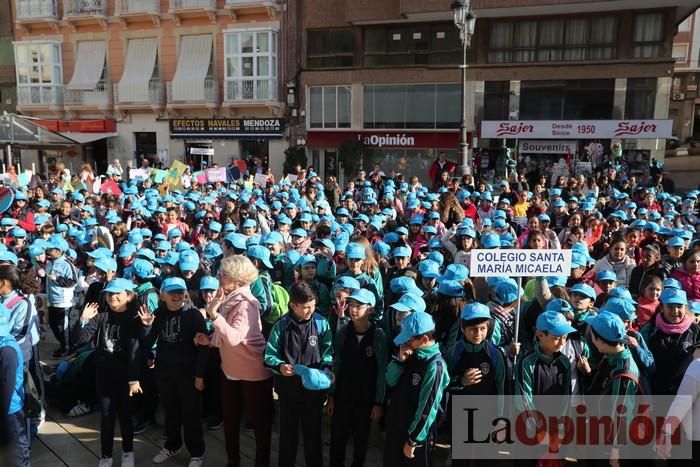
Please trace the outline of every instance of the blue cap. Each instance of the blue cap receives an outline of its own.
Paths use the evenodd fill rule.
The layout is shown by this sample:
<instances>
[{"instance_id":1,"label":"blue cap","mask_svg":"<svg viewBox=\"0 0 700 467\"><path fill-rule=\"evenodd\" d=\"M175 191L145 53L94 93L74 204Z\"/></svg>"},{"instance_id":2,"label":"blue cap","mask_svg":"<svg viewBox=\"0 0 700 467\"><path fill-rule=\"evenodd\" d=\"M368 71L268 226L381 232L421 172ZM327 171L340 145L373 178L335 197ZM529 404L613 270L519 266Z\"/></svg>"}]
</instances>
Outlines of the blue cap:
<instances>
[{"instance_id":1,"label":"blue cap","mask_svg":"<svg viewBox=\"0 0 700 467\"><path fill-rule=\"evenodd\" d=\"M335 284L335 288L349 289L354 290L358 290L362 287L358 280L350 276L341 276L336 279Z\"/></svg>"},{"instance_id":2,"label":"blue cap","mask_svg":"<svg viewBox=\"0 0 700 467\"><path fill-rule=\"evenodd\" d=\"M422 295L422 291L417 286L413 277L405 276L400 276L392 279L389 283L389 288L393 293L398 295L410 292L413 292L419 295Z\"/></svg>"},{"instance_id":3,"label":"blue cap","mask_svg":"<svg viewBox=\"0 0 700 467\"><path fill-rule=\"evenodd\" d=\"M136 247L132 244L128 242L124 242L118 251L118 256L119 258L123 258L131 256L135 254L136 252Z\"/></svg>"},{"instance_id":4,"label":"blue cap","mask_svg":"<svg viewBox=\"0 0 700 467\"><path fill-rule=\"evenodd\" d=\"M166 239L165 241L160 241L157 243L156 250L159 251L170 251L172 248L170 242L169 243Z\"/></svg>"},{"instance_id":5,"label":"blue cap","mask_svg":"<svg viewBox=\"0 0 700 467\"><path fill-rule=\"evenodd\" d=\"M115 278L107 283L103 291L110 293L120 293L126 291L133 291L135 288L135 284L130 280L122 278Z\"/></svg>"},{"instance_id":6,"label":"blue cap","mask_svg":"<svg viewBox=\"0 0 700 467\"><path fill-rule=\"evenodd\" d=\"M545 311L553 311L561 313L573 313L574 311L572 305L568 301L561 299L556 298L551 300L546 304Z\"/></svg>"},{"instance_id":7,"label":"blue cap","mask_svg":"<svg viewBox=\"0 0 700 467\"><path fill-rule=\"evenodd\" d=\"M373 308L376 304L376 298L374 294L370 291L366 289L358 289L353 291L351 295L346 298L353 300L361 303L370 305Z\"/></svg>"},{"instance_id":8,"label":"blue cap","mask_svg":"<svg viewBox=\"0 0 700 467\"><path fill-rule=\"evenodd\" d=\"M602 311L612 313L620 317L623 321L627 321L632 320L636 318L636 307L630 302L621 298L609 298L606 303Z\"/></svg>"},{"instance_id":9,"label":"blue cap","mask_svg":"<svg viewBox=\"0 0 700 467\"><path fill-rule=\"evenodd\" d=\"M18 258L16 254L8 250L2 250L4 251L0 251L0 262L9 262L16 266L18 265Z\"/></svg>"},{"instance_id":10,"label":"blue cap","mask_svg":"<svg viewBox=\"0 0 700 467\"><path fill-rule=\"evenodd\" d=\"M392 254L392 257L410 257L411 255L411 250L409 247L405 246L400 246L395 248Z\"/></svg>"},{"instance_id":11,"label":"blue cap","mask_svg":"<svg viewBox=\"0 0 700 467\"><path fill-rule=\"evenodd\" d=\"M681 290L682 289L682 285L681 284L678 280L672 278L668 278L663 281L663 285L664 289L668 288Z\"/></svg>"},{"instance_id":12,"label":"blue cap","mask_svg":"<svg viewBox=\"0 0 700 467\"><path fill-rule=\"evenodd\" d=\"M223 251L221 247L218 243L214 242L208 242L205 247L203 251L203 256L207 259L212 259L217 258L223 255Z\"/></svg>"},{"instance_id":13,"label":"blue cap","mask_svg":"<svg viewBox=\"0 0 700 467\"><path fill-rule=\"evenodd\" d=\"M520 293L519 287L515 281L511 279L497 284L494 290L494 300L498 303L502 305L513 303L517 300Z\"/></svg>"},{"instance_id":14,"label":"blue cap","mask_svg":"<svg viewBox=\"0 0 700 467\"><path fill-rule=\"evenodd\" d=\"M555 311L545 311L538 316L536 323L536 329L539 331L546 332L554 336L562 336L576 331L576 329L570 325L566 318L562 313Z\"/></svg>"},{"instance_id":15,"label":"blue cap","mask_svg":"<svg viewBox=\"0 0 700 467\"><path fill-rule=\"evenodd\" d=\"M251 228L255 228L257 227L257 223L256 222L254 219L246 219L243 223L241 227L242 229Z\"/></svg>"},{"instance_id":16,"label":"blue cap","mask_svg":"<svg viewBox=\"0 0 700 467\"><path fill-rule=\"evenodd\" d=\"M481 244L484 248L489 249L498 248L501 246L501 242L500 238L497 234L493 233L489 233L481 237Z\"/></svg>"},{"instance_id":17,"label":"blue cap","mask_svg":"<svg viewBox=\"0 0 700 467\"><path fill-rule=\"evenodd\" d=\"M211 221L209 224L209 229L214 232L221 232L222 228L222 224L216 221Z\"/></svg>"},{"instance_id":18,"label":"blue cap","mask_svg":"<svg viewBox=\"0 0 700 467\"><path fill-rule=\"evenodd\" d=\"M168 238L171 238L182 237L182 231L178 228L172 228L168 233Z\"/></svg>"},{"instance_id":19,"label":"blue cap","mask_svg":"<svg viewBox=\"0 0 700 467\"><path fill-rule=\"evenodd\" d=\"M423 278L431 279L435 279L440 277L440 265L436 262L432 260L429 259L421 261L418 265L418 270Z\"/></svg>"},{"instance_id":20,"label":"blue cap","mask_svg":"<svg viewBox=\"0 0 700 467\"><path fill-rule=\"evenodd\" d=\"M441 281L437 289L437 293L443 295L450 297L464 297L464 288L461 282L456 281L452 280L445 280Z\"/></svg>"},{"instance_id":21,"label":"blue cap","mask_svg":"<svg viewBox=\"0 0 700 467\"><path fill-rule=\"evenodd\" d=\"M409 342L413 338L434 330L435 326L432 316L425 312L418 311L409 315L401 321L401 331L394 339L394 343L397 345L403 345Z\"/></svg>"},{"instance_id":22,"label":"blue cap","mask_svg":"<svg viewBox=\"0 0 700 467\"><path fill-rule=\"evenodd\" d=\"M412 292L402 294L398 301L391 305L392 308L401 312L416 312L420 311L422 312L426 310L426 304L423 298L419 294Z\"/></svg>"},{"instance_id":23,"label":"blue cap","mask_svg":"<svg viewBox=\"0 0 700 467\"><path fill-rule=\"evenodd\" d=\"M136 259L133 263L132 268L133 274L137 277L143 279L149 279L154 277L154 268L152 264L148 261L143 259Z\"/></svg>"},{"instance_id":24,"label":"blue cap","mask_svg":"<svg viewBox=\"0 0 700 467\"><path fill-rule=\"evenodd\" d=\"M116 272L118 267L116 260L110 257L102 257L95 260L94 266L98 269L104 272L108 272L111 271Z\"/></svg>"},{"instance_id":25,"label":"blue cap","mask_svg":"<svg viewBox=\"0 0 700 467\"><path fill-rule=\"evenodd\" d=\"M270 250L263 246L257 245L253 245L247 249L247 253L246 253L249 258L256 259L262 262L265 267L269 269L274 268L270 262Z\"/></svg>"},{"instance_id":26,"label":"blue cap","mask_svg":"<svg viewBox=\"0 0 700 467\"><path fill-rule=\"evenodd\" d=\"M27 234L26 230L23 230L25 229L18 227L16 227L11 230L11 236L15 238L26 238Z\"/></svg>"},{"instance_id":27,"label":"blue cap","mask_svg":"<svg viewBox=\"0 0 700 467\"><path fill-rule=\"evenodd\" d=\"M685 247L686 245L685 241L681 238L677 236L668 240L667 245L669 247Z\"/></svg>"},{"instance_id":28,"label":"blue cap","mask_svg":"<svg viewBox=\"0 0 700 467\"><path fill-rule=\"evenodd\" d=\"M65 252L68 250L69 246L66 240L61 236L57 234L53 234L50 238L48 242L47 249L57 249L63 252Z\"/></svg>"},{"instance_id":29,"label":"blue cap","mask_svg":"<svg viewBox=\"0 0 700 467\"><path fill-rule=\"evenodd\" d=\"M627 288L619 287L615 287L609 292L609 296L622 299L627 301L633 304L638 304L633 298L631 294Z\"/></svg>"},{"instance_id":30,"label":"blue cap","mask_svg":"<svg viewBox=\"0 0 700 467\"><path fill-rule=\"evenodd\" d=\"M362 260L366 259L366 253L365 248L361 245L357 243L350 243L346 248L346 257L350 259L362 259Z\"/></svg>"},{"instance_id":31,"label":"blue cap","mask_svg":"<svg viewBox=\"0 0 700 467\"><path fill-rule=\"evenodd\" d=\"M305 389L313 391L325 390L329 388L332 381L330 375L325 371L312 368L299 364L295 364L293 368L295 373L301 377L302 383Z\"/></svg>"},{"instance_id":32,"label":"blue cap","mask_svg":"<svg viewBox=\"0 0 700 467\"><path fill-rule=\"evenodd\" d=\"M386 256L390 253L391 249L391 248L388 244L383 241L379 240L372 245L372 249L378 253L382 256Z\"/></svg>"},{"instance_id":33,"label":"blue cap","mask_svg":"<svg viewBox=\"0 0 700 467\"><path fill-rule=\"evenodd\" d=\"M620 317L612 313L604 312L596 315L586 317L585 322L590 325L597 334L608 341L616 343L621 343L625 341L626 337L626 329L624 324Z\"/></svg>"},{"instance_id":34,"label":"blue cap","mask_svg":"<svg viewBox=\"0 0 700 467\"><path fill-rule=\"evenodd\" d=\"M302 228L295 228L290 232L291 236L295 236L305 238L309 235L308 234L306 230Z\"/></svg>"},{"instance_id":35,"label":"blue cap","mask_svg":"<svg viewBox=\"0 0 700 467\"><path fill-rule=\"evenodd\" d=\"M219 280L217 278L210 276L203 276L200 281L200 290L218 290L220 286Z\"/></svg>"},{"instance_id":36,"label":"blue cap","mask_svg":"<svg viewBox=\"0 0 700 467\"><path fill-rule=\"evenodd\" d=\"M282 236L280 232L275 231L268 233L264 238L262 243L266 245L270 245L284 242L284 241Z\"/></svg>"},{"instance_id":37,"label":"blue cap","mask_svg":"<svg viewBox=\"0 0 700 467\"><path fill-rule=\"evenodd\" d=\"M225 236L225 240L229 242L235 249L240 250L246 250L246 245L247 237L240 233L232 233Z\"/></svg>"},{"instance_id":38,"label":"blue cap","mask_svg":"<svg viewBox=\"0 0 700 467\"><path fill-rule=\"evenodd\" d=\"M596 282L611 281L617 281L617 276L614 271L608 270L600 270L596 275Z\"/></svg>"},{"instance_id":39,"label":"blue cap","mask_svg":"<svg viewBox=\"0 0 700 467\"><path fill-rule=\"evenodd\" d=\"M490 319L491 315L490 311L487 305L477 302L472 302L464 307L461 311L460 315L460 319L464 321L469 321L477 319Z\"/></svg>"},{"instance_id":40,"label":"blue cap","mask_svg":"<svg viewBox=\"0 0 700 467\"><path fill-rule=\"evenodd\" d=\"M689 310L695 315L700 315L700 302L696 301L689 301L688 306Z\"/></svg>"},{"instance_id":41,"label":"blue cap","mask_svg":"<svg viewBox=\"0 0 700 467\"><path fill-rule=\"evenodd\" d=\"M595 300L597 295L593 287L587 284L583 283L579 283L570 288L569 294L575 292L580 294L593 300Z\"/></svg>"},{"instance_id":42,"label":"blue cap","mask_svg":"<svg viewBox=\"0 0 700 467\"><path fill-rule=\"evenodd\" d=\"M550 216L546 214L543 213L538 216L538 218L540 222L551 222Z\"/></svg>"},{"instance_id":43,"label":"blue cap","mask_svg":"<svg viewBox=\"0 0 700 467\"><path fill-rule=\"evenodd\" d=\"M131 231L128 235L127 239L128 239L129 243L136 245L143 242L143 237L140 232L141 231Z\"/></svg>"},{"instance_id":44,"label":"blue cap","mask_svg":"<svg viewBox=\"0 0 700 467\"><path fill-rule=\"evenodd\" d=\"M687 305L688 303L686 291L672 288L665 288L662 292L660 296L660 302L663 304L672 304Z\"/></svg>"},{"instance_id":45,"label":"blue cap","mask_svg":"<svg viewBox=\"0 0 700 467\"><path fill-rule=\"evenodd\" d=\"M165 279L161 285L160 292L187 291L187 286L183 278L175 277L170 277Z\"/></svg>"},{"instance_id":46,"label":"blue cap","mask_svg":"<svg viewBox=\"0 0 700 467\"><path fill-rule=\"evenodd\" d=\"M561 287L565 287L568 279L568 276L550 276L545 279L550 287L558 286Z\"/></svg>"},{"instance_id":47,"label":"blue cap","mask_svg":"<svg viewBox=\"0 0 700 467\"><path fill-rule=\"evenodd\" d=\"M200 260L198 254L192 250L186 250L181 252L178 261L179 269L184 272L189 271L196 271L199 267Z\"/></svg>"},{"instance_id":48,"label":"blue cap","mask_svg":"<svg viewBox=\"0 0 700 467\"><path fill-rule=\"evenodd\" d=\"M316 264L317 260L315 256L311 254L304 254L299 257L299 258L295 264L295 265L300 267L310 263L312 263Z\"/></svg>"}]
</instances>

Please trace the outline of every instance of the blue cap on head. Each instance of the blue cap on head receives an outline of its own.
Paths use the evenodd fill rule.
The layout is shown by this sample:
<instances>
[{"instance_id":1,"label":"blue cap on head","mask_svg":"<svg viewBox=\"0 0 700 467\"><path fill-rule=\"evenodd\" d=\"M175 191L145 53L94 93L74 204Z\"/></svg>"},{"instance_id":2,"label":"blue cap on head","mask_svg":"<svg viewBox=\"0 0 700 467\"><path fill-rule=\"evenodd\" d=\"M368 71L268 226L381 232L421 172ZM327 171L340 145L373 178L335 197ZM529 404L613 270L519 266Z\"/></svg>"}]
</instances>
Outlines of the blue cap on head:
<instances>
[{"instance_id":1,"label":"blue cap on head","mask_svg":"<svg viewBox=\"0 0 700 467\"><path fill-rule=\"evenodd\" d=\"M421 261L418 265L418 270L423 278L431 279L435 279L440 277L440 265L436 262L428 259Z\"/></svg>"},{"instance_id":2,"label":"blue cap on head","mask_svg":"<svg viewBox=\"0 0 700 467\"><path fill-rule=\"evenodd\" d=\"M551 299L547 304L544 311L554 311L566 314L574 312L573 308L569 302L565 300L561 299Z\"/></svg>"},{"instance_id":3,"label":"blue cap on head","mask_svg":"<svg viewBox=\"0 0 700 467\"><path fill-rule=\"evenodd\" d=\"M311 254L302 254L294 265L301 267L307 264L311 263L316 264L317 260L315 256Z\"/></svg>"},{"instance_id":4,"label":"blue cap on head","mask_svg":"<svg viewBox=\"0 0 700 467\"><path fill-rule=\"evenodd\" d=\"M418 293L416 294L422 295L422 291L417 286L413 277L405 276L400 276L392 279L389 284L389 288L393 293L398 295L409 292Z\"/></svg>"},{"instance_id":5,"label":"blue cap on head","mask_svg":"<svg viewBox=\"0 0 700 467\"><path fill-rule=\"evenodd\" d=\"M248 248L246 253L249 258L259 260L266 268L270 269L274 268L270 262L270 250L260 245L255 245Z\"/></svg>"},{"instance_id":6,"label":"blue cap on head","mask_svg":"<svg viewBox=\"0 0 700 467\"><path fill-rule=\"evenodd\" d=\"M120 293L126 291L134 291L135 285L132 281L124 278L115 278L107 283L103 291L110 293Z\"/></svg>"},{"instance_id":7,"label":"blue cap on head","mask_svg":"<svg viewBox=\"0 0 700 467\"><path fill-rule=\"evenodd\" d=\"M445 280L441 281L437 289L437 293L445 296L452 297L464 297L464 288L461 282L456 281L452 280Z\"/></svg>"},{"instance_id":8,"label":"blue cap on head","mask_svg":"<svg viewBox=\"0 0 700 467\"><path fill-rule=\"evenodd\" d=\"M668 288L681 290L682 289L682 285L681 284L678 280L672 278L668 278L663 281L663 285L664 289Z\"/></svg>"},{"instance_id":9,"label":"blue cap on head","mask_svg":"<svg viewBox=\"0 0 700 467\"><path fill-rule=\"evenodd\" d=\"M578 293L595 301L597 295L593 287L587 284L583 283L579 283L570 288L570 293Z\"/></svg>"},{"instance_id":10,"label":"blue cap on head","mask_svg":"<svg viewBox=\"0 0 700 467\"><path fill-rule=\"evenodd\" d=\"M603 312L593 316L588 316L585 320L586 323L590 325L597 334L607 341L615 343L623 343L626 338L626 328L621 318L615 314L607 312Z\"/></svg>"},{"instance_id":11,"label":"blue cap on head","mask_svg":"<svg viewBox=\"0 0 700 467\"><path fill-rule=\"evenodd\" d=\"M569 323L566 318L562 313L555 311L545 311L538 316L536 323L536 329L539 331L546 332L554 336L562 336L577 331Z\"/></svg>"},{"instance_id":12,"label":"blue cap on head","mask_svg":"<svg viewBox=\"0 0 700 467\"><path fill-rule=\"evenodd\" d=\"M192 250L186 250L181 252L178 260L178 264L181 271L186 272L196 271L199 267L200 262L198 254Z\"/></svg>"},{"instance_id":13,"label":"blue cap on head","mask_svg":"<svg viewBox=\"0 0 700 467\"><path fill-rule=\"evenodd\" d=\"M670 304L687 305L688 303L686 291L672 288L665 288L662 292L660 296L660 302L663 304Z\"/></svg>"},{"instance_id":14,"label":"blue cap on head","mask_svg":"<svg viewBox=\"0 0 700 467\"><path fill-rule=\"evenodd\" d=\"M217 278L210 276L203 276L200 281L200 290L218 290L220 286L220 282Z\"/></svg>"},{"instance_id":15,"label":"blue cap on head","mask_svg":"<svg viewBox=\"0 0 700 467\"><path fill-rule=\"evenodd\" d=\"M627 288L619 287L614 287L609 293L610 297L620 298L629 302L633 304L637 304L637 301L634 300L631 294Z\"/></svg>"},{"instance_id":16,"label":"blue cap on head","mask_svg":"<svg viewBox=\"0 0 700 467\"><path fill-rule=\"evenodd\" d=\"M137 277L143 279L149 279L154 277L154 266L150 262L143 259L136 259L133 263L132 268L133 274Z\"/></svg>"},{"instance_id":17,"label":"blue cap on head","mask_svg":"<svg viewBox=\"0 0 700 467\"><path fill-rule=\"evenodd\" d=\"M613 313L620 317L623 321L627 321L632 320L636 318L636 307L630 302L626 300L619 298L612 297L608 299L602 311L607 312Z\"/></svg>"},{"instance_id":18,"label":"blue cap on head","mask_svg":"<svg viewBox=\"0 0 700 467\"><path fill-rule=\"evenodd\" d=\"M182 237L182 231L178 228L172 228L168 233L168 238L173 238Z\"/></svg>"},{"instance_id":19,"label":"blue cap on head","mask_svg":"<svg viewBox=\"0 0 700 467\"><path fill-rule=\"evenodd\" d=\"M136 252L136 247L132 244L128 242L124 242L126 243L123 243L118 252L118 257L121 258L125 258L134 255Z\"/></svg>"},{"instance_id":20,"label":"blue cap on head","mask_svg":"<svg viewBox=\"0 0 700 467\"><path fill-rule=\"evenodd\" d=\"M349 259L359 259L363 260L366 259L366 252L364 246L357 243L349 243L346 248L346 257Z\"/></svg>"},{"instance_id":21,"label":"blue cap on head","mask_svg":"<svg viewBox=\"0 0 700 467\"><path fill-rule=\"evenodd\" d=\"M66 240L62 236L58 234L53 234L50 238L48 242L47 249L56 249L62 252L66 252L68 250L69 246Z\"/></svg>"},{"instance_id":22,"label":"blue cap on head","mask_svg":"<svg viewBox=\"0 0 700 467\"><path fill-rule=\"evenodd\" d=\"M347 297L347 299L354 300L361 303L370 305L373 308L376 304L376 298L374 294L370 291L366 289L358 289L353 291L351 295Z\"/></svg>"},{"instance_id":23,"label":"blue cap on head","mask_svg":"<svg viewBox=\"0 0 700 467\"><path fill-rule=\"evenodd\" d=\"M489 233L481 237L481 243L484 248L489 249L500 248L501 244L500 238L497 234L493 233Z\"/></svg>"},{"instance_id":24,"label":"blue cap on head","mask_svg":"<svg viewBox=\"0 0 700 467\"><path fill-rule=\"evenodd\" d=\"M2 250L4 251L0 251L0 262L9 262L16 266L17 266L19 260L16 254L8 250Z\"/></svg>"},{"instance_id":25,"label":"blue cap on head","mask_svg":"<svg viewBox=\"0 0 700 467\"><path fill-rule=\"evenodd\" d=\"M187 291L187 286L185 281L181 278L177 277L171 277L165 279L161 285L160 292Z\"/></svg>"},{"instance_id":26,"label":"blue cap on head","mask_svg":"<svg viewBox=\"0 0 700 467\"><path fill-rule=\"evenodd\" d=\"M268 233L264 238L262 243L266 245L271 245L280 243L284 243L284 240L280 232L275 231L272 232Z\"/></svg>"},{"instance_id":27,"label":"blue cap on head","mask_svg":"<svg viewBox=\"0 0 700 467\"><path fill-rule=\"evenodd\" d=\"M106 273L111 271L116 272L118 267L116 260L110 257L101 257L96 260L94 264L96 268Z\"/></svg>"},{"instance_id":28,"label":"blue cap on head","mask_svg":"<svg viewBox=\"0 0 700 467\"><path fill-rule=\"evenodd\" d=\"M379 240L372 245L372 249L382 256L386 256L390 253L391 249L391 248L388 244L383 241Z\"/></svg>"},{"instance_id":29,"label":"blue cap on head","mask_svg":"<svg viewBox=\"0 0 700 467\"><path fill-rule=\"evenodd\" d=\"M207 259L214 259L223 256L223 251L221 247L218 243L214 242L208 242L205 247L203 251L203 256Z\"/></svg>"},{"instance_id":30,"label":"blue cap on head","mask_svg":"<svg viewBox=\"0 0 700 467\"><path fill-rule=\"evenodd\" d=\"M501 305L504 305L512 303L516 301L521 291L520 290L517 284L514 280L510 279L511 280L504 281L496 285L494 289L494 300Z\"/></svg>"},{"instance_id":31,"label":"blue cap on head","mask_svg":"<svg viewBox=\"0 0 700 467\"><path fill-rule=\"evenodd\" d=\"M128 240L130 244L137 245L143 242L143 237L140 232L141 231L131 231L128 235Z\"/></svg>"},{"instance_id":32,"label":"blue cap on head","mask_svg":"<svg viewBox=\"0 0 700 467\"><path fill-rule=\"evenodd\" d=\"M677 236L668 240L667 245L669 247L685 247L686 245L685 241L681 238Z\"/></svg>"},{"instance_id":33,"label":"blue cap on head","mask_svg":"<svg viewBox=\"0 0 700 467\"><path fill-rule=\"evenodd\" d=\"M11 236L14 238L26 238L27 234L26 230L23 230L25 229L18 227L16 227L11 230Z\"/></svg>"},{"instance_id":34,"label":"blue cap on head","mask_svg":"<svg viewBox=\"0 0 700 467\"><path fill-rule=\"evenodd\" d=\"M397 345L403 345L409 342L413 338L424 334L434 330L435 326L432 316L425 312L419 312L421 311L410 314L401 321L401 331L394 339L394 343Z\"/></svg>"},{"instance_id":35,"label":"blue cap on head","mask_svg":"<svg viewBox=\"0 0 700 467\"><path fill-rule=\"evenodd\" d=\"M460 319L464 321L469 321L479 319L490 319L491 315L490 311L487 305L477 302L472 302L464 307L461 311L460 315Z\"/></svg>"},{"instance_id":36,"label":"blue cap on head","mask_svg":"<svg viewBox=\"0 0 700 467\"><path fill-rule=\"evenodd\" d=\"M294 364L294 373L301 377L303 387L308 390L317 391L328 389L330 386L332 381L330 375L325 371L308 367L300 364Z\"/></svg>"},{"instance_id":37,"label":"blue cap on head","mask_svg":"<svg viewBox=\"0 0 700 467\"><path fill-rule=\"evenodd\" d=\"M617 276L614 271L608 270L600 270L596 275L596 279L594 279L598 282L611 281L617 281Z\"/></svg>"},{"instance_id":38,"label":"blue cap on head","mask_svg":"<svg viewBox=\"0 0 700 467\"><path fill-rule=\"evenodd\" d=\"M357 290L361 288L361 284L355 278L348 276L341 276L336 279L335 283L335 287L345 289Z\"/></svg>"},{"instance_id":39,"label":"blue cap on head","mask_svg":"<svg viewBox=\"0 0 700 467\"><path fill-rule=\"evenodd\" d=\"M689 311L691 311L695 316L700 315L700 302L696 301L690 301L688 304Z\"/></svg>"},{"instance_id":40,"label":"blue cap on head","mask_svg":"<svg viewBox=\"0 0 700 467\"><path fill-rule=\"evenodd\" d=\"M395 248L392 254L392 257L411 257L411 250L409 247L405 246L400 246Z\"/></svg>"},{"instance_id":41,"label":"blue cap on head","mask_svg":"<svg viewBox=\"0 0 700 467\"><path fill-rule=\"evenodd\" d=\"M217 232L221 232L222 228L222 224L217 221L212 221L209 223L209 227L210 231Z\"/></svg>"},{"instance_id":42,"label":"blue cap on head","mask_svg":"<svg viewBox=\"0 0 700 467\"><path fill-rule=\"evenodd\" d=\"M420 311L422 312L426 310L426 304L422 296L414 292L409 292L403 294L391 307L398 311L403 312L416 312Z\"/></svg>"},{"instance_id":43,"label":"blue cap on head","mask_svg":"<svg viewBox=\"0 0 700 467\"><path fill-rule=\"evenodd\" d=\"M444 281L448 280L461 282L467 279L469 275L469 270L466 266L461 264L455 263L448 265L445 271L441 277L440 275L439 281Z\"/></svg>"},{"instance_id":44,"label":"blue cap on head","mask_svg":"<svg viewBox=\"0 0 700 467\"><path fill-rule=\"evenodd\" d=\"M229 242L232 246L234 248L238 250L246 250L247 246L246 245L247 237L240 233L232 233L225 236L225 240Z\"/></svg>"}]
</instances>

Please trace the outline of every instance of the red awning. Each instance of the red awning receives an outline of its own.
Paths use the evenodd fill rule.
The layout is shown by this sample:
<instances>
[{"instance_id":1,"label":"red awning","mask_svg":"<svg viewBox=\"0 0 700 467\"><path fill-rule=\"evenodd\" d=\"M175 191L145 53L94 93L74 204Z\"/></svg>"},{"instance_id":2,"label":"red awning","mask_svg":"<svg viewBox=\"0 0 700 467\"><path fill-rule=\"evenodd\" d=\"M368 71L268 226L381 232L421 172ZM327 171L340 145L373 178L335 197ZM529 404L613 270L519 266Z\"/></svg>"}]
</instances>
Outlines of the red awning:
<instances>
[{"instance_id":1,"label":"red awning","mask_svg":"<svg viewBox=\"0 0 700 467\"><path fill-rule=\"evenodd\" d=\"M307 145L312 148L337 148L345 141L353 139L360 139L367 147L412 149L456 149L459 144L459 130L447 131L417 131L385 130L365 130L355 131L349 130L347 131L307 131ZM467 141L471 141L471 132L467 136Z\"/></svg>"},{"instance_id":2,"label":"red awning","mask_svg":"<svg viewBox=\"0 0 700 467\"><path fill-rule=\"evenodd\" d=\"M35 123L55 132L66 133L64 132L77 133L112 133L116 132L116 123L113 119L95 120L55 120L35 119Z\"/></svg>"}]
</instances>

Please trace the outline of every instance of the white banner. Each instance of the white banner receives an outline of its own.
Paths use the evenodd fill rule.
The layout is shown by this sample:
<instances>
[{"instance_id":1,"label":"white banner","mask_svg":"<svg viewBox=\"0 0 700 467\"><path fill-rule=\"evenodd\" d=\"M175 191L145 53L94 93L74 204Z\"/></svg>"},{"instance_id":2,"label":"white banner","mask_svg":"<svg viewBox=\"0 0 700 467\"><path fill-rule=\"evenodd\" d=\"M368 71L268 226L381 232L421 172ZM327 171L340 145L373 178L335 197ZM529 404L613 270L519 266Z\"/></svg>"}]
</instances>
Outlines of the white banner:
<instances>
[{"instance_id":1,"label":"white banner","mask_svg":"<svg viewBox=\"0 0 700 467\"><path fill-rule=\"evenodd\" d=\"M564 138L583 139L661 139L672 137L672 120L579 120L561 121L543 120L541 121L482 121L480 138L560 139Z\"/></svg>"},{"instance_id":2,"label":"white banner","mask_svg":"<svg viewBox=\"0 0 700 467\"><path fill-rule=\"evenodd\" d=\"M488 277L503 276L507 277L570 276L572 250L556 250L552 249L542 250L516 249L480 249L471 251L470 277Z\"/></svg>"},{"instance_id":3,"label":"white banner","mask_svg":"<svg viewBox=\"0 0 700 467\"><path fill-rule=\"evenodd\" d=\"M518 152L524 154L530 153L541 154L576 154L577 150L577 141L558 141L536 140L524 140L519 142L518 147Z\"/></svg>"}]
</instances>

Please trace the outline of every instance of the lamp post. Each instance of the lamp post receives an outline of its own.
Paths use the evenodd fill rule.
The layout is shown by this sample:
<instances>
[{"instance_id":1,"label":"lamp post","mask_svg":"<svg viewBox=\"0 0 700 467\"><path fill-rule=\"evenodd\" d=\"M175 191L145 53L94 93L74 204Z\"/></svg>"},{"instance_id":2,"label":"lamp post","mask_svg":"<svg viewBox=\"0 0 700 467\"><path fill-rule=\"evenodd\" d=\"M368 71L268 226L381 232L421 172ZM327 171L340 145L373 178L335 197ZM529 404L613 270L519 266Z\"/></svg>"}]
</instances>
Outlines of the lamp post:
<instances>
[{"instance_id":1,"label":"lamp post","mask_svg":"<svg viewBox=\"0 0 700 467\"><path fill-rule=\"evenodd\" d=\"M462 175L467 174L471 174L471 168L469 150L467 139L466 116L466 107L465 103L467 82L466 74L467 68L467 51L470 46L475 29L476 17L471 9L470 0L454 0L451 5L453 13L455 26L458 28L460 41L463 48L463 61L461 67L461 109L459 150L461 158L461 165L460 170Z\"/></svg>"}]
</instances>

